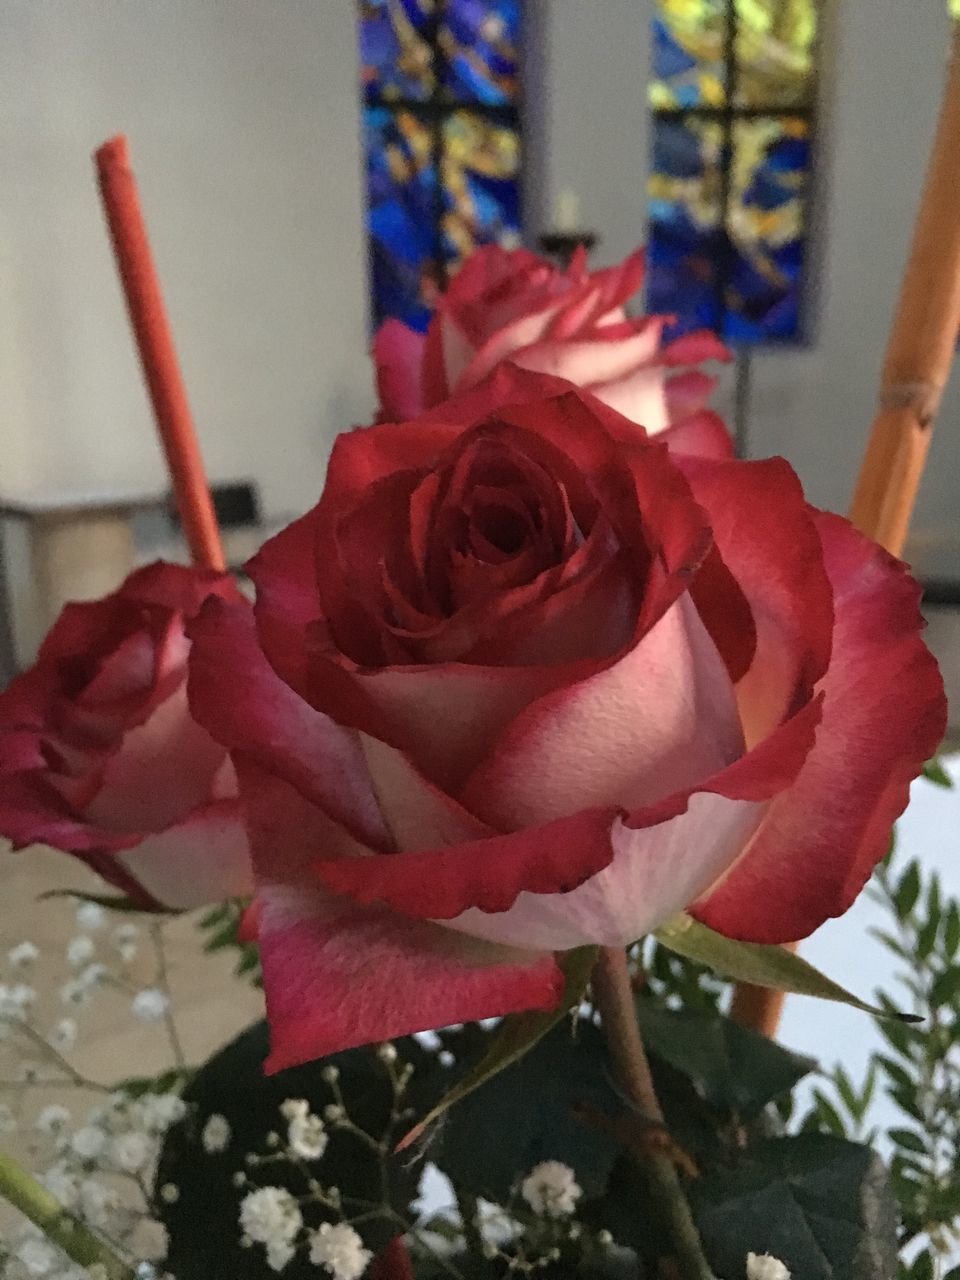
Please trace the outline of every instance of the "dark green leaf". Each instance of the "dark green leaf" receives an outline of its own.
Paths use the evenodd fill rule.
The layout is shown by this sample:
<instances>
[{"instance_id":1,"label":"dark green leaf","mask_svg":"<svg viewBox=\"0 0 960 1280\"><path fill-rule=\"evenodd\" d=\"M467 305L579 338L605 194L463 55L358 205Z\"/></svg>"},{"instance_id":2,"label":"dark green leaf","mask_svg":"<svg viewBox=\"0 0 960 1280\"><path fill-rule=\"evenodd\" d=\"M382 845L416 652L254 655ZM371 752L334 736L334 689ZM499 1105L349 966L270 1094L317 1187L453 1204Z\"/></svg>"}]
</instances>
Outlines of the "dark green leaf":
<instances>
[{"instance_id":1,"label":"dark green leaf","mask_svg":"<svg viewBox=\"0 0 960 1280\"><path fill-rule=\"evenodd\" d=\"M768 1141L749 1148L735 1169L712 1174L691 1184L691 1202L709 1261L717 1275L731 1278L743 1276L745 1254L767 1252L783 1260L795 1280L894 1280L897 1273L897 1209L882 1162L869 1148L829 1136L812 1134Z\"/></svg>"},{"instance_id":2,"label":"dark green leaf","mask_svg":"<svg viewBox=\"0 0 960 1280\"><path fill-rule=\"evenodd\" d=\"M939 919L932 916L917 933L916 944L916 955L921 960L927 960L934 949L939 925Z\"/></svg>"},{"instance_id":3,"label":"dark green leaf","mask_svg":"<svg viewBox=\"0 0 960 1280\"><path fill-rule=\"evenodd\" d=\"M916 1020L893 1011L877 1009L855 996L827 977L798 955L783 947L741 942L724 937L689 917L682 914L657 931L656 937L665 946L691 959L707 964L726 977L760 986L813 996L850 1005L867 1012Z\"/></svg>"},{"instance_id":4,"label":"dark green leaf","mask_svg":"<svg viewBox=\"0 0 960 1280\"><path fill-rule=\"evenodd\" d=\"M535 1045L574 1007L583 999L596 956L597 948L585 947L566 953L561 963L567 978L563 1000L555 1010L512 1015L503 1019L490 1041L486 1054L403 1138L396 1149L403 1150L419 1138L431 1123L453 1106L507 1067L521 1058Z\"/></svg>"},{"instance_id":5,"label":"dark green leaf","mask_svg":"<svg viewBox=\"0 0 960 1280\"><path fill-rule=\"evenodd\" d=\"M915 860L909 863L901 876L893 897L894 905L899 919L904 920L909 916L918 899L921 887L919 866Z\"/></svg>"},{"instance_id":6,"label":"dark green leaf","mask_svg":"<svg viewBox=\"0 0 960 1280\"><path fill-rule=\"evenodd\" d=\"M838 1111L821 1090L815 1089L813 1093L816 1114L823 1127L837 1137L843 1138L847 1137L847 1127Z\"/></svg>"},{"instance_id":7,"label":"dark green leaf","mask_svg":"<svg viewBox=\"0 0 960 1280\"><path fill-rule=\"evenodd\" d=\"M953 959L960 945L960 908L955 900L951 900L947 906L943 934L943 949L948 958Z\"/></svg>"},{"instance_id":8,"label":"dark green leaf","mask_svg":"<svg viewBox=\"0 0 960 1280\"><path fill-rule=\"evenodd\" d=\"M936 1007L952 1003L960 992L960 966L945 970L938 975L931 986L930 995L930 1003Z\"/></svg>"},{"instance_id":9,"label":"dark green leaf","mask_svg":"<svg viewBox=\"0 0 960 1280\"><path fill-rule=\"evenodd\" d=\"M575 1028L565 1019L519 1059L463 1097L446 1115L427 1151L430 1159L461 1189L499 1203L506 1203L518 1180L540 1161L557 1160L573 1168L586 1196L598 1195L603 1190L622 1144L609 1132L578 1117L580 1106L614 1119L624 1107L611 1083L612 1074L603 1037L593 1024L582 1020ZM444 1040L449 1048L456 1040Z\"/></svg>"},{"instance_id":10,"label":"dark green leaf","mask_svg":"<svg viewBox=\"0 0 960 1280\"><path fill-rule=\"evenodd\" d=\"M637 1012L644 1040L650 1050L690 1079L701 1096L711 1105L747 1116L755 1115L774 1098L790 1090L794 1084L816 1066L814 1061L792 1053L762 1036L745 1029L722 1015L686 1010L669 1010L648 999L638 999Z\"/></svg>"},{"instance_id":11,"label":"dark green leaf","mask_svg":"<svg viewBox=\"0 0 960 1280\"><path fill-rule=\"evenodd\" d=\"M887 1131L889 1138L897 1146L924 1156L927 1152L927 1144L922 1136L911 1130L902 1128L893 1128Z\"/></svg>"}]
</instances>

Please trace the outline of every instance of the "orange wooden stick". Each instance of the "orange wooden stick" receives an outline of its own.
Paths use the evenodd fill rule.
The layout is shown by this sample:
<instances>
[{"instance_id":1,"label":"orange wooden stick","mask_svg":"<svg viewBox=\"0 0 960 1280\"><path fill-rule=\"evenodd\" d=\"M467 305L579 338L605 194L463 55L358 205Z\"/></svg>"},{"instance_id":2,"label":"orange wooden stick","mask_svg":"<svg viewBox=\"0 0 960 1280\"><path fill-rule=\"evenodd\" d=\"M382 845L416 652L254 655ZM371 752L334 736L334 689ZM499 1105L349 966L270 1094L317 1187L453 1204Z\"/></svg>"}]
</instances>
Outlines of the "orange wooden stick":
<instances>
[{"instance_id":1,"label":"orange wooden stick","mask_svg":"<svg viewBox=\"0 0 960 1280\"><path fill-rule=\"evenodd\" d=\"M225 561L214 507L143 218L135 179L131 169L127 137L120 135L104 143L95 154L101 194L129 314L173 486L180 518L194 565L223 571Z\"/></svg>"},{"instance_id":2,"label":"orange wooden stick","mask_svg":"<svg viewBox=\"0 0 960 1280\"><path fill-rule=\"evenodd\" d=\"M919 488L935 419L952 366L960 328L960 79L960 25L954 24L947 78L933 149L902 287L882 373L879 403L852 504L850 519L863 532L897 556L901 555ZM730 1013L737 1022L772 1037L779 1026L784 1000L783 991L737 984Z\"/></svg>"}]
</instances>

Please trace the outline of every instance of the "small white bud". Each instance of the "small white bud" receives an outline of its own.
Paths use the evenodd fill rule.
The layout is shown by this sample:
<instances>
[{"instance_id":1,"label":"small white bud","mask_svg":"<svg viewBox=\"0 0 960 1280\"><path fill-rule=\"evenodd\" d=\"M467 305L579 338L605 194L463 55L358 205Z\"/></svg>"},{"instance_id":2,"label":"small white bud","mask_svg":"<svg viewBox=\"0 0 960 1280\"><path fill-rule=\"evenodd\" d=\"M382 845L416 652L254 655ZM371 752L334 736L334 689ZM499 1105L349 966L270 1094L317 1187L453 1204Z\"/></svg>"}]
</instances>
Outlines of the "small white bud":
<instances>
[{"instance_id":1,"label":"small white bud","mask_svg":"<svg viewBox=\"0 0 960 1280\"><path fill-rule=\"evenodd\" d=\"M132 1011L134 1016L144 1021L159 1021L168 1013L169 1001L165 993L156 988L145 988L136 994L132 1002Z\"/></svg>"},{"instance_id":2,"label":"small white bud","mask_svg":"<svg viewBox=\"0 0 960 1280\"><path fill-rule=\"evenodd\" d=\"M379 1058L384 1064L391 1065L397 1061L397 1051L394 1045L389 1042L385 1042L378 1047L377 1052Z\"/></svg>"},{"instance_id":3,"label":"small white bud","mask_svg":"<svg viewBox=\"0 0 960 1280\"><path fill-rule=\"evenodd\" d=\"M783 1262L770 1254L764 1254L758 1255L749 1251L746 1262L746 1280L790 1280L791 1273Z\"/></svg>"},{"instance_id":4,"label":"small white bud","mask_svg":"<svg viewBox=\"0 0 960 1280\"><path fill-rule=\"evenodd\" d=\"M339 1078L339 1070L334 1064L329 1064L322 1069L321 1074L322 1080L329 1085L336 1083Z\"/></svg>"}]
</instances>

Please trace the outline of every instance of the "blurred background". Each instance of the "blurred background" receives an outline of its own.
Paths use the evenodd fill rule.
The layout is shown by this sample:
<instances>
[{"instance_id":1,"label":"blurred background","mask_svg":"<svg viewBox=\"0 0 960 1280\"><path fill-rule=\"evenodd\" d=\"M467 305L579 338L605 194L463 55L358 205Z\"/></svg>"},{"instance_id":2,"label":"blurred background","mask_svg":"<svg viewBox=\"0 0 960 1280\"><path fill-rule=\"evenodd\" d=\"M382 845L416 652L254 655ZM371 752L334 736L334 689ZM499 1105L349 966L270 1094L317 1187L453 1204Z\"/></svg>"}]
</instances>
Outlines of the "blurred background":
<instances>
[{"instance_id":1,"label":"blurred background","mask_svg":"<svg viewBox=\"0 0 960 1280\"><path fill-rule=\"evenodd\" d=\"M875 404L879 372L931 142L949 34L945 0L360 0L0 0L0 683L27 661L64 600L110 591L137 561L184 555L101 212L90 152L113 133L126 132L193 409L234 561L239 565L267 534L317 500L333 435L370 418L374 403L368 348L374 323L391 314L423 327L436 292L473 244L493 240L563 251L589 241L594 265L609 264L649 241L648 306L676 314L679 329L712 325L737 355L722 374L717 401L746 456L786 455L817 505L846 510ZM926 584L930 634L950 686L953 725L960 723L960 379L953 379L935 437L907 555ZM904 828L903 845L943 871L946 888L956 893L957 796L919 783ZM47 853L6 863L4 901L23 936L47 937L38 889L88 883L78 866ZM864 899L842 928L827 927L805 953L865 993L889 963L864 938L874 908ZM790 1044L862 1061L870 1048L869 1026L855 1014L792 1000L783 1033ZM253 1014L222 1002L220 971L189 974L197 1036L212 1046ZM107 1028L96 1052L109 1058L128 1050Z\"/></svg>"}]
</instances>

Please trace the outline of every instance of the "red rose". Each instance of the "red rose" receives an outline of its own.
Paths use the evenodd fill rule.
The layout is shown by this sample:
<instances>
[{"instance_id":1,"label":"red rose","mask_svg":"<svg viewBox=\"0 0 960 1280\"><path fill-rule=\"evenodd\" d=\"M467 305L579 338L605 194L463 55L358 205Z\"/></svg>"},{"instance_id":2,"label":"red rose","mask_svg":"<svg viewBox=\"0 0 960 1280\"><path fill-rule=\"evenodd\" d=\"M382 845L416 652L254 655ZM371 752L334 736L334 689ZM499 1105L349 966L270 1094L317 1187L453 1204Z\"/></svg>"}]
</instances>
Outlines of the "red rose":
<instances>
[{"instance_id":1,"label":"red rose","mask_svg":"<svg viewBox=\"0 0 960 1280\"><path fill-rule=\"evenodd\" d=\"M488 246L474 252L441 297L425 338L394 319L383 324L374 341L381 421L404 421L477 384L506 359L528 370L560 377L589 391L652 434L662 433L672 448L682 452L722 457L731 454L731 441L720 417L704 408L715 381L695 367L707 360L729 360L729 353L711 332L701 331L663 345L661 339L667 316L628 318L623 306L642 286L645 259L639 250L617 267L588 273L584 252L578 252L566 272L527 251Z\"/></svg>"},{"instance_id":2,"label":"red rose","mask_svg":"<svg viewBox=\"0 0 960 1280\"><path fill-rule=\"evenodd\" d=\"M186 907L251 891L249 856L237 795L235 774L227 753L190 715L186 699L187 621L211 595L240 607L241 598L228 576L157 564L133 573L115 593L97 602L68 604L45 640L35 665L0 694L0 832L18 848L40 842L77 855L142 906Z\"/></svg>"},{"instance_id":3,"label":"red rose","mask_svg":"<svg viewBox=\"0 0 960 1280\"><path fill-rule=\"evenodd\" d=\"M190 698L195 715L233 752L249 826L257 886L257 913L276 1068L355 1044L459 1020L554 1004L561 986L554 953L586 943L626 944L685 908L727 935L773 943L801 937L848 907L881 855L912 778L938 744L946 722L942 681L921 639L917 587L903 567L840 519L809 508L787 463L680 459L585 393L545 394L541 378L502 368L492 380L412 423L374 426L337 439L319 506L269 543L250 565L259 592L255 611L211 599L192 626Z\"/></svg>"}]
</instances>

